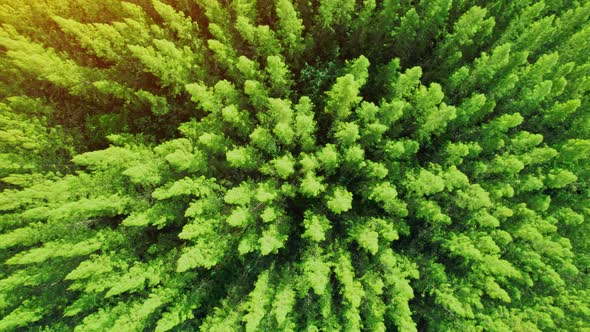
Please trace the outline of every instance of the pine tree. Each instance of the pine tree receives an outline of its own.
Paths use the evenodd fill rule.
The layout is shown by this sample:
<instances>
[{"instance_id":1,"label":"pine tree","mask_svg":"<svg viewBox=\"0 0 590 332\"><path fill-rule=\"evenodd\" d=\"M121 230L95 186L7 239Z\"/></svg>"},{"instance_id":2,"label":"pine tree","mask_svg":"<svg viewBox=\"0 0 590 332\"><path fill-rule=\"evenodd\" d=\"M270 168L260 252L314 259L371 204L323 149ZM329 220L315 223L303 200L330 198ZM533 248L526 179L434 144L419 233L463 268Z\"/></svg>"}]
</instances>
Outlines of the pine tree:
<instances>
[{"instance_id":1,"label":"pine tree","mask_svg":"<svg viewBox=\"0 0 590 332\"><path fill-rule=\"evenodd\" d=\"M590 3L586 1L373 1L327 0L315 1L177 0L128 1L36 1L8 0L0 6L0 304L0 330L55 331L301 331L557 331L590 329L589 227L590 83Z\"/></svg>"}]
</instances>

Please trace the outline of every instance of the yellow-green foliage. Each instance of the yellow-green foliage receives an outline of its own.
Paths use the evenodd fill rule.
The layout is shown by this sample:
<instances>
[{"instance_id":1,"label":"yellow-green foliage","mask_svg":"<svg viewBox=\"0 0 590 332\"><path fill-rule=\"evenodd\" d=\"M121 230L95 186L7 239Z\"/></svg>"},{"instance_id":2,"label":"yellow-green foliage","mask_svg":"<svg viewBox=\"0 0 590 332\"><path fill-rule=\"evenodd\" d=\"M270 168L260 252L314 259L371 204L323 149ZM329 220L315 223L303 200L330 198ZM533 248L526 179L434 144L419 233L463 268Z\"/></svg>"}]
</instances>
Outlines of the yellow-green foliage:
<instances>
[{"instance_id":1,"label":"yellow-green foliage","mask_svg":"<svg viewBox=\"0 0 590 332\"><path fill-rule=\"evenodd\" d=\"M590 1L470 1L234 0L93 0L76 1L4 0L0 6L0 275L0 331L59 331L582 331L590 329L590 167Z\"/></svg>"}]
</instances>

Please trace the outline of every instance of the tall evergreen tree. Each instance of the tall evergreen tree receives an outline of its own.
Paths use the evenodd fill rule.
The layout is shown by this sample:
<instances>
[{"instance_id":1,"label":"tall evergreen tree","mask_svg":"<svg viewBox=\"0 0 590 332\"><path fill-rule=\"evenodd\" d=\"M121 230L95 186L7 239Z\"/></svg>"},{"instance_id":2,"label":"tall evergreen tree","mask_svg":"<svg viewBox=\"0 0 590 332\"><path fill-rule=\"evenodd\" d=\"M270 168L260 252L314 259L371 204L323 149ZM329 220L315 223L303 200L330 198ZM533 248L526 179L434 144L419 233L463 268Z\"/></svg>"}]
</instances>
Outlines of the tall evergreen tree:
<instances>
[{"instance_id":1,"label":"tall evergreen tree","mask_svg":"<svg viewBox=\"0 0 590 332\"><path fill-rule=\"evenodd\" d=\"M590 187L590 48L590 1L373 1L216 0L42 1L5 0L0 6L0 324L1 331L244 331L582 331L590 329Z\"/></svg>"}]
</instances>

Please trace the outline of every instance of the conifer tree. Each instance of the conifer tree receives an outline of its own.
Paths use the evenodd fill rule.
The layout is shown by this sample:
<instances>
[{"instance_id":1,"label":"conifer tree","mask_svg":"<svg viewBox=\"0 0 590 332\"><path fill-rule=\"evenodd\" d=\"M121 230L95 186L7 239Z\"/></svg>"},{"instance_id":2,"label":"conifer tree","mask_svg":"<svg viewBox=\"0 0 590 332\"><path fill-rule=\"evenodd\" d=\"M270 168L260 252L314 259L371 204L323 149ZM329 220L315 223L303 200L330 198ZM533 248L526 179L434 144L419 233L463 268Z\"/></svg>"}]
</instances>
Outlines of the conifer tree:
<instances>
[{"instance_id":1,"label":"conifer tree","mask_svg":"<svg viewBox=\"0 0 590 332\"><path fill-rule=\"evenodd\" d=\"M218 0L41 1L5 0L0 11L0 331L52 331L582 331L590 329L590 167L590 20L590 1L366 1Z\"/></svg>"}]
</instances>

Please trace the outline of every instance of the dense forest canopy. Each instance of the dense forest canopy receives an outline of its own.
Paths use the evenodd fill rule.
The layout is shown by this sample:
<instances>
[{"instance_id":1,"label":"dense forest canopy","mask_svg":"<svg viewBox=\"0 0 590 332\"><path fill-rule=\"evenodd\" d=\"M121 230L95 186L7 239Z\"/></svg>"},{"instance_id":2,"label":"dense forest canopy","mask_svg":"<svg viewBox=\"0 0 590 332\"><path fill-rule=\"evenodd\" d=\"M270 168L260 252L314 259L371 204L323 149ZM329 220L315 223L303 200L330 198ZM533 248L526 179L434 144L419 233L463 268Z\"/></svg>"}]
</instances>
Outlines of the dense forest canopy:
<instances>
[{"instance_id":1,"label":"dense forest canopy","mask_svg":"<svg viewBox=\"0 0 590 332\"><path fill-rule=\"evenodd\" d=\"M590 1L360 0L1 0L0 15L0 331L572 331L590 331Z\"/></svg>"}]
</instances>

